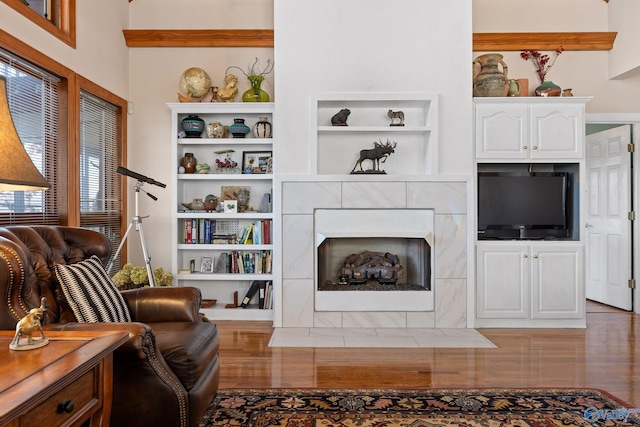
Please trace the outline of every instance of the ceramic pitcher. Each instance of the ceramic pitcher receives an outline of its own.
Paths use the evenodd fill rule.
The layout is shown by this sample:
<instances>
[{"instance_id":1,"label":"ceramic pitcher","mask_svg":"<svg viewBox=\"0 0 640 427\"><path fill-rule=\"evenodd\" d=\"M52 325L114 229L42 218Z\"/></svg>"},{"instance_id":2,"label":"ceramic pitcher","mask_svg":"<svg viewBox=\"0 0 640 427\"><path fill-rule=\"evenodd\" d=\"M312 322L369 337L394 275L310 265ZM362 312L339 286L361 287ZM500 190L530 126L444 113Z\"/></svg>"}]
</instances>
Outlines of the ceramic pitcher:
<instances>
[{"instance_id":1,"label":"ceramic pitcher","mask_svg":"<svg viewBox=\"0 0 640 427\"><path fill-rule=\"evenodd\" d=\"M492 53L479 56L473 62L474 79L473 82L473 95L477 97L502 97L507 96L509 89L508 68L506 63L502 60L503 56L497 53ZM480 71L476 73L477 66L480 66ZM501 65L502 71L499 69Z\"/></svg>"}]
</instances>

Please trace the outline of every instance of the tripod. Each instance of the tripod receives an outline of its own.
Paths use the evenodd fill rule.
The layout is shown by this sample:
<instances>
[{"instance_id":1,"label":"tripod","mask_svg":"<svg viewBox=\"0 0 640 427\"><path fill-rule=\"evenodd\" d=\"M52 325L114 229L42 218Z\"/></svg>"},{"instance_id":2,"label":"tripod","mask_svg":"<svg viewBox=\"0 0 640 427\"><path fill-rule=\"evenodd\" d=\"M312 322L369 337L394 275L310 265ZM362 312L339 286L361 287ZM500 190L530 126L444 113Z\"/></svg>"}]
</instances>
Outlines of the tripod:
<instances>
[{"instance_id":1,"label":"tripod","mask_svg":"<svg viewBox=\"0 0 640 427\"><path fill-rule=\"evenodd\" d=\"M107 269L108 274L111 275L111 270L121 250L125 243L129 233L134 226L140 237L144 260L150 287L156 287L153 271L150 262L151 258L148 252L143 230L142 219L148 217L148 215L144 217L139 216L139 193L143 184L143 182L139 180L135 185L134 189L135 193L135 215L132 217L128 227L120 243L118 248L108 266ZM157 198L148 192L144 192L153 200L157 200Z\"/></svg>"}]
</instances>

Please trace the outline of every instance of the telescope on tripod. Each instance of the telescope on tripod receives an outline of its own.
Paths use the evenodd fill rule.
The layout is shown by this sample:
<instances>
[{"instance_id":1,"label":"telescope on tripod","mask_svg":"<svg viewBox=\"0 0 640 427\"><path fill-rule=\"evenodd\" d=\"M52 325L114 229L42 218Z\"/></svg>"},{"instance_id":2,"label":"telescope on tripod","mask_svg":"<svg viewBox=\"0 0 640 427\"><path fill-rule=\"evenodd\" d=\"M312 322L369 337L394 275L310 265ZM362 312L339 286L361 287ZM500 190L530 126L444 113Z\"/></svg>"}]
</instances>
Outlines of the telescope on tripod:
<instances>
[{"instance_id":1,"label":"telescope on tripod","mask_svg":"<svg viewBox=\"0 0 640 427\"><path fill-rule=\"evenodd\" d=\"M141 189L145 182L162 188L166 188L166 185L146 176L129 170L121 166L117 167L117 173L136 179L136 184L134 185L135 215L132 217L127 229L117 249L107 267L107 273L111 276L111 270L125 243L130 231L134 228L138 233L140 238L144 260L150 287L155 287L156 285L152 267L151 266L151 258L148 251L144 234L142 219L150 217L148 215L143 217L139 215L139 193L142 191L153 200L156 201L157 197Z\"/></svg>"}]
</instances>

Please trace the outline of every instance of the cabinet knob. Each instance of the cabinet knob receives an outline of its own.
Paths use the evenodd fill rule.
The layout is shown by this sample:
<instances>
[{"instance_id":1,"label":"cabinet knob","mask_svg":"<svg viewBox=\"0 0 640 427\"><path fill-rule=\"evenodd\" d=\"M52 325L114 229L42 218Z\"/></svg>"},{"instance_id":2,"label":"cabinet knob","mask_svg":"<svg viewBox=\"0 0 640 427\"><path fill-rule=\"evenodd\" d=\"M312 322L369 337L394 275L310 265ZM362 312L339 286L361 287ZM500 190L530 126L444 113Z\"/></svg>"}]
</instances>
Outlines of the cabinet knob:
<instances>
[{"instance_id":1,"label":"cabinet knob","mask_svg":"<svg viewBox=\"0 0 640 427\"><path fill-rule=\"evenodd\" d=\"M534 255L533 257L534 259L538 259L539 258L538 255Z\"/></svg>"},{"instance_id":2,"label":"cabinet knob","mask_svg":"<svg viewBox=\"0 0 640 427\"><path fill-rule=\"evenodd\" d=\"M527 256L529 255L525 254L524 253L523 258L527 259L529 257Z\"/></svg>"},{"instance_id":3,"label":"cabinet knob","mask_svg":"<svg viewBox=\"0 0 640 427\"><path fill-rule=\"evenodd\" d=\"M57 411L56 409L57 414L67 413L71 413L74 409L74 402L71 400L62 400L64 401L59 402L57 406Z\"/></svg>"},{"instance_id":4,"label":"cabinet knob","mask_svg":"<svg viewBox=\"0 0 640 427\"><path fill-rule=\"evenodd\" d=\"M532 146L533 150L537 150L538 148L538 146L533 146L533 148Z\"/></svg>"},{"instance_id":5,"label":"cabinet knob","mask_svg":"<svg viewBox=\"0 0 640 427\"><path fill-rule=\"evenodd\" d=\"M525 150L528 150L528 146L524 145L526 146L523 146L524 151Z\"/></svg>"}]
</instances>

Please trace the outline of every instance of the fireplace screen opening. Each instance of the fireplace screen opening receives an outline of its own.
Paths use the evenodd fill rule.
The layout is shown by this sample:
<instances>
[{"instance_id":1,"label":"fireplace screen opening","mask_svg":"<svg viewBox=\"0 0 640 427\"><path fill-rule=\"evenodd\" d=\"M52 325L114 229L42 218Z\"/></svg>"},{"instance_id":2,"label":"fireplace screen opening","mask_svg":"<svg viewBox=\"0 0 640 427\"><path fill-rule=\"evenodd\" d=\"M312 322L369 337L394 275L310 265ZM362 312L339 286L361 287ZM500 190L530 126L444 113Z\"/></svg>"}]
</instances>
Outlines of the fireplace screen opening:
<instances>
[{"instance_id":1,"label":"fireplace screen opening","mask_svg":"<svg viewBox=\"0 0 640 427\"><path fill-rule=\"evenodd\" d=\"M318 291L385 291L418 290L431 291L431 248L424 238L369 237L359 238L327 238L318 246Z\"/></svg>"}]
</instances>

